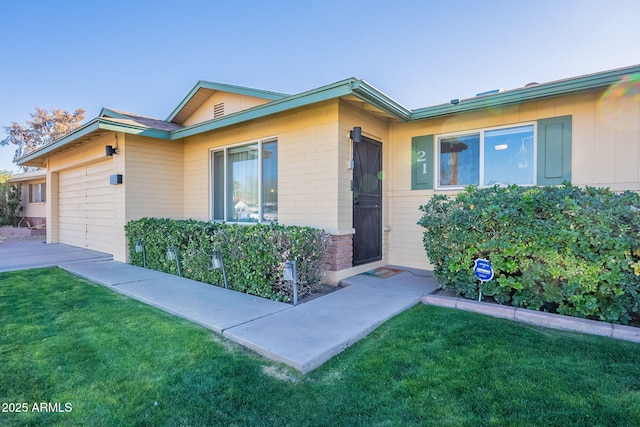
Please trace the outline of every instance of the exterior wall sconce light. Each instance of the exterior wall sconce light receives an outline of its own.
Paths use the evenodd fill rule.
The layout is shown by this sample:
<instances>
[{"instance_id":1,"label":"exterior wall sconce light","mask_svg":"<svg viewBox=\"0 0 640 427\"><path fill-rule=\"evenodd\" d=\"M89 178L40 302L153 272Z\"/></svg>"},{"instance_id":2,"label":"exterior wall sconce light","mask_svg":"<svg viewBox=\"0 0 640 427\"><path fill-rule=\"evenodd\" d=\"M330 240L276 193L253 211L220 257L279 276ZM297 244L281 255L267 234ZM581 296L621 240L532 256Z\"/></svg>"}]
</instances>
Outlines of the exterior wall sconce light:
<instances>
[{"instance_id":1,"label":"exterior wall sconce light","mask_svg":"<svg viewBox=\"0 0 640 427\"><path fill-rule=\"evenodd\" d=\"M106 156L110 157L114 155L114 154L118 154L118 148L110 145L106 145L105 148Z\"/></svg>"},{"instance_id":2,"label":"exterior wall sconce light","mask_svg":"<svg viewBox=\"0 0 640 427\"><path fill-rule=\"evenodd\" d=\"M110 185L118 185L123 183L123 175L121 174L113 174L115 175L110 175Z\"/></svg>"},{"instance_id":3,"label":"exterior wall sconce light","mask_svg":"<svg viewBox=\"0 0 640 427\"><path fill-rule=\"evenodd\" d=\"M135 252L138 253L142 253L143 259L143 264L144 268L147 268L146 255L146 253L144 245L144 241L142 239L138 239L135 245Z\"/></svg>"},{"instance_id":4,"label":"exterior wall sconce light","mask_svg":"<svg viewBox=\"0 0 640 427\"><path fill-rule=\"evenodd\" d=\"M211 270L215 270L221 268L223 273L224 285L225 289L228 289L228 285L226 271L225 267L224 260L222 253L218 251L215 251L212 256L211 261Z\"/></svg>"},{"instance_id":5,"label":"exterior wall sconce light","mask_svg":"<svg viewBox=\"0 0 640 427\"><path fill-rule=\"evenodd\" d=\"M353 130L350 131L350 137L354 143L358 143L361 142L362 138L362 131L361 127L354 127Z\"/></svg>"},{"instance_id":6,"label":"exterior wall sconce light","mask_svg":"<svg viewBox=\"0 0 640 427\"><path fill-rule=\"evenodd\" d=\"M297 307L298 299L297 281L296 261L286 261L283 270L283 281L293 281L293 305Z\"/></svg>"},{"instance_id":7,"label":"exterior wall sconce light","mask_svg":"<svg viewBox=\"0 0 640 427\"><path fill-rule=\"evenodd\" d=\"M169 246L167 250L166 257L167 255L167 260L172 261L176 261L177 268L178 274L181 278L181 272L179 256L178 250L176 246Z\"/></svg>"}]
</instances>

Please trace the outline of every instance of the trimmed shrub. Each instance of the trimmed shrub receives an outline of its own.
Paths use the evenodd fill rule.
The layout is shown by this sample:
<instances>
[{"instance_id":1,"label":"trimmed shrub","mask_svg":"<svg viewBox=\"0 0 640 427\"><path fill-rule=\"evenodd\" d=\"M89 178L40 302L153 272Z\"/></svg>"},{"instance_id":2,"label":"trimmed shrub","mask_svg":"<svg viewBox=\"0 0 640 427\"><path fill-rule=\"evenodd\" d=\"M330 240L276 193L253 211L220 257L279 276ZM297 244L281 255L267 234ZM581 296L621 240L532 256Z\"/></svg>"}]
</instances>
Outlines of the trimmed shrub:
<instances>
[{"instance_id":1,"label":"trimmed shrub","mask_svg":"<svg viewBox=\"0 0 640 427\"><path fill-rule=\"evenodd\" d=\"M283 281L282 272L286 260L297 260L298 297L302 297L310 292L322 279L325 254L331 241L329 236L320 230L308 227L288 226L273 224L240 225L187 220L145 218L127 223L125 229L129 245L131 264L143 266L143 255L134 251L137 240L143 240L146 253L147 267L153 269L174 274L178 273L176 262L167 260L167 249L173 245L178 249L181 272L184 277L224 287L222 270L211 270L211 258L214 252L220 252L223 256L230 289L280 301L290 301L293 297L292 283Z\"/></svg>"},{"instance_id":2,"label":"trimmed shrub","mask_svg":"<svg viewBox=\"0 0 640 427\"><path fill-rule=\"evenodd\" d=\"M483 284L482 292L500 303L575 316L626 324L639 314L640 298L640 195L632 192L614 193L607 189L587 187L583 189L568 184L560 187L520 187L516 186L485 188L470 187L453 198L437 194L420 209L424 214L418 224L425 228L423 242L428 257L435 268L434 272L442 287L468 298L477 298L479 283L472 270L476 258L485 258L491 260L495 274L494 279Z\"/></svg>"}]
</instances>

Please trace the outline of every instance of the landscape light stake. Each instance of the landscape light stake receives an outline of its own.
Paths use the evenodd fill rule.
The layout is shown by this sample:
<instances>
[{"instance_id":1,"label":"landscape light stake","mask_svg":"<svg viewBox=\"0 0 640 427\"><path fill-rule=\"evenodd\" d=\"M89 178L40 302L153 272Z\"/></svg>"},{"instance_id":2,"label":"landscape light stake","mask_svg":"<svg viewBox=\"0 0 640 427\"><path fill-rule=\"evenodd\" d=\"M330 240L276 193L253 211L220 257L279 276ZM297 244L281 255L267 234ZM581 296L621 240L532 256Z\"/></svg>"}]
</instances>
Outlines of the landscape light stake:
<instances>
[{"instance_id":1,"label":"landscape light stake","mask_svg":"<svg viewBox=\"0 0 640 427\"><path fill-rule=\"evenodd\" d=\"M181 272L179 256L179 254L178 250L176 246L169 246L167 250L167 258L170 262L171 261L175 260L176 262L178 274L181 278L182 277Z\"/></svg>"},{"instance_id":2,"label":"landscape light stake","mask_svg":"<svg viewBox=\"0 0 640 427\"><path fill-rule=\"evenodd\" d=\"M220 268L222 269L223 276L225 289L228 289L228 285L226 271L225 267L224 260L222 253L218 251L215 251L212 256L211 261L212 268L210 269L214 270Z\"/></svg>"},{"instance_id":3,"label":"landscape light stake","mask_svg":"<svg viewBox=\"0 0 640 427\"><path fill-rule=\"evenodd\" d=\"M298 300L297 277L296 260L292 261L287 261L284 266L283 273L283 280L288 281L293 281L293 305L297 307Z\"/></svg>"},{"instance_id":4,"label":"landscape light stake","mask_svg":"<svg viewBox=\"0 0 640 427\"><path fill-rule=\"evenodd\" d=\"M144 242L142 239L138 239L135 245L135 252L138 253L142 253L143 259L143 264L144 268L147 268L146 255L146 251L144 246Z\"/></svg>"}]
</instances>

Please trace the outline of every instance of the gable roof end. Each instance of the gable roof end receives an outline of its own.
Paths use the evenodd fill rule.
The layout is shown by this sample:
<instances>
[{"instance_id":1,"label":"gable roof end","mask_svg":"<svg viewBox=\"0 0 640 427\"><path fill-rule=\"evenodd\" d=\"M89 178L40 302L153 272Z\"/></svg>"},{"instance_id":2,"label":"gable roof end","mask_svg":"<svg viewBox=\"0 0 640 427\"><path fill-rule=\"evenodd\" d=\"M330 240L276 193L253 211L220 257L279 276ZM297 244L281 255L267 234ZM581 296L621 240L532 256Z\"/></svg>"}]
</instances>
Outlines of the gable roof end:
<instances>
[{"instance_id":1,"label":"gable roof end","mask_svg":"<svg viewBox=\"0 0 640 427\"><path fill-rule=\"evenodd\" d=\"M294 95L289 96L234 113L204 122L197 123L171 133L174 139L182 138L258 118L323 101L348 95L352 93L351 86L356 80L351 78Z\"/></svg>"},{"instance_id":2,"label":"gable roof end","mask_svg":"<svg viewBox=\"0 0 640 427\"><path fill-rule=\"evenodd\" d=\"M186 107L190 107L191 110L198 108L205 101L197 96L199 91L218 91L264 99L270 101L278 100L288 96L287 94L251 88L226 84L212 82L200 80L196 84L191 90L166 119L167 122L175 122L180 123L187 118L181 114Z\"/></svg>"}]
</instances>

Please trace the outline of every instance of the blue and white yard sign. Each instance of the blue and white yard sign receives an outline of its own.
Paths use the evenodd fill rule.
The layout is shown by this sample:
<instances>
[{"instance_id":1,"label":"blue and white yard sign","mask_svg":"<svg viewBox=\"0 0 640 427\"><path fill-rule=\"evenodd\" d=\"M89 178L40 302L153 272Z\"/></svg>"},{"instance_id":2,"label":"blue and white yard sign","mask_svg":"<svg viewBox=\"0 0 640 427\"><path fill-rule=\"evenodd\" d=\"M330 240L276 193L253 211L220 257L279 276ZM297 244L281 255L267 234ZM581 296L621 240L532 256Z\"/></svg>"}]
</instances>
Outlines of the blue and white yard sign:
<instances>
[{"instance_id":1,"label":"blue and white yard sign","mask_svg":"<svg viewBox=\"0 0 640 427\"><path fill-rule=\"evenodd\" d=\"M473 270L476 277L483 282L486 282L492 280L494 276L494 272L492 268L491 262L485 259L475 259L474 264Z\"/></svg>"},{"instance_id":2,"label":"blue and white yard sign","mask_svg":"<svg viewBox=\"0 0 640 427\"><path fill-rule=\"evenodd\" d=\"M473 270L476 277L483 283L491 280L494 276L494 272L491 264L489 260L483 259L475 259ZM480 285L478 287L478 301L482 301L482 289Z\"/></svg>"}]
</instances>

